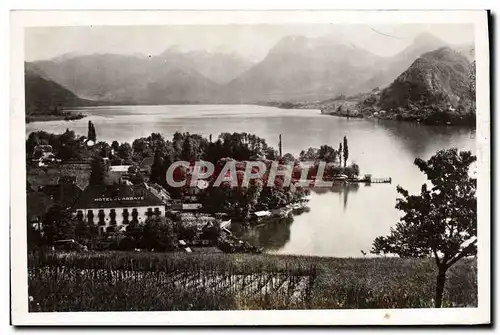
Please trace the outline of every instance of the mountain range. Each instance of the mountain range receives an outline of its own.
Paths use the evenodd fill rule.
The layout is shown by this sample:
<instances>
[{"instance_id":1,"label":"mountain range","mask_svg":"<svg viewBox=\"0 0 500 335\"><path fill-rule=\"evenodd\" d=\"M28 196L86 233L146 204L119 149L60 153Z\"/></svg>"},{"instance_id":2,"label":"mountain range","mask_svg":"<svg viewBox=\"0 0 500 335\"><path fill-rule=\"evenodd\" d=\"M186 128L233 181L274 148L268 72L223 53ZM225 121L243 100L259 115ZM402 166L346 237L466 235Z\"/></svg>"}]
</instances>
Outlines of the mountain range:
<instances>
[{"instance_id":1,"label":"mountain range","mask_svg":"<svg viewBox=\"0 0 500 335\"><path fill-rule=\"evenodd\" d=\"M317 103L299 106L303 108L314 108L321 109L322 113L348 117L362 117L414 121L432 124L448 124L475 125L475 68L475 64L460 52L449 47L443 47L425 53L420 56L390 84L382 89L376 88L370 91L349 96L340 96Z\"/></svg>"},{"instance_id":2,"label":"mountain range","mask_svg":"<svg viewBox=\"0 0 500 335\"><path fill-rule=\"evenodd\" d=\"M93 103L94 102L79 98L76 94L75 94L66 88L50 79L38 68L34 65L30 63L25 63L25 97L26 105L25 109L27 114L46 114L59 106L85 106Z\"/></svg>"},{"instance_id":3,"label":"mountain range","mask_svg":"<svg viewBox=\"0 0 500 335\"><path fill-rule=\"evenodd\" d=\"M340 41L333 36L310 38L299 36L286 36L273 46L261 62L253 63L236 54L195 51L186 52L173 47L158 55L136 55L96 54L88 55L66 54L50 60L26 63L27 83L32 93L34 86L41 85L40 92L53 89L58 91L46 104L59 101L62 105L78 103L70 94L82 99L111 104L152 104L215 103L249 103L283 101L321 101L341 94L348 95L371 90L377 87L383 88L390 84L424 53L449 45L430 34L420 34L406 49L391 57L382 57L344 41ZM470 46L460 46L455 49L472 57ZM37 104L41 99L27 97L27 102ZM62 93L61 87L70 93Z\"/></svg>"}]
</instances>

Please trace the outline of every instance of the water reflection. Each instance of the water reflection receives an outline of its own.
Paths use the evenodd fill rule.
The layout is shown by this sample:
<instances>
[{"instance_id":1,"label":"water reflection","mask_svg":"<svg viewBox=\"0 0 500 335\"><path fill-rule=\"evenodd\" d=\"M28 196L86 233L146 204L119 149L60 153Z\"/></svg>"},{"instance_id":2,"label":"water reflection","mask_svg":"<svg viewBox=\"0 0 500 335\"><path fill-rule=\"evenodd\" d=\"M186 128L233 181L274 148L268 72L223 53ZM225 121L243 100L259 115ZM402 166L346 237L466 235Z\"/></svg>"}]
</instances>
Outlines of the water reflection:
<instances>
[{"instance_id":1,"label":"water reflection","mask_svg":"<svg viewBox=\"0 0 500 335\"><path fill-rule=\"evenodd\" d=\"M349 193L353 192L357 192L359 189L359 183L334 183L331 188L311 188L312 192L319 195L329 193L337 193L339 196L339 200L343 202L343 210L346 211L348 201Z\"/></svg>"},{"instance_id":2,"label":"water reflection","mask_svg":"<svg viewBox=\"0 0 500 335\"><path fill-rule=\"evenodd\" d=\"M251 244L255 246L264 248L267 251L275 251L282 248L290 241L291 229L290 229L293 222L293 217L286 218L267 221L257 226L246 227L238 223L232 224L231 231L237 236L247 241Z\"/></svg>"},{"instance_id":3,"label":"water reflection","mask_svg":"<svg viewBox=\"0 0 500 335\"><path fill-rule=\"evenodd\" d=\"M403 145L405 150L409 152L414 157L428 159L429 152L433 153L438 149L448 149L457 146L457 138L463 139L463 144L470 143L475 143L470 141L475 139L476 134L476 130L468 127L448 126L436 126L422 125L417 123L382 120L374 123L376 127L384 129L388 134ZM469 150L475 151L475 146L470 146Z\"/></svg>"}]
</instances>

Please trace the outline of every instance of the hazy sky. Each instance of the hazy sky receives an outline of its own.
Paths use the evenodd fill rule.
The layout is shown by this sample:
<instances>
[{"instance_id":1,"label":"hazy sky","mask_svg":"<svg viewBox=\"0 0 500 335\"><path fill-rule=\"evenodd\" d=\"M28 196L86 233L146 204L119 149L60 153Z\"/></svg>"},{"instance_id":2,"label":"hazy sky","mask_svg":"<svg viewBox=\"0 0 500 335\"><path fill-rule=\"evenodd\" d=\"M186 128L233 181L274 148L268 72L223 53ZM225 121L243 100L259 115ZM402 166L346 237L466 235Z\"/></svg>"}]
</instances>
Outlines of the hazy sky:
<instances>
[{"instance_id":1,"label":"hazy sky","mask_svg":"<svg viewBox=\"0 0 500 335\"><path fill-rule=\"evenodd\" d=\"M25 55L26 61L49 59L68 52L81 54L104 53L135 54L156 55L173 46L178 46L184 50L201 50L231 52L236 52L252 60L257 61L265 57L270 48L283 37L289 35L298 35L312 37L332 35L379 55L388 56L397 53L411 43L414 37L423 32L428 32L451 44L469 44L474 42L473 25L429 24L369 25L354 24L346 25L329 24L306 25L261 25L174 26L94 26L27 28L25 38Z\"/></svg>"}]
</instances>

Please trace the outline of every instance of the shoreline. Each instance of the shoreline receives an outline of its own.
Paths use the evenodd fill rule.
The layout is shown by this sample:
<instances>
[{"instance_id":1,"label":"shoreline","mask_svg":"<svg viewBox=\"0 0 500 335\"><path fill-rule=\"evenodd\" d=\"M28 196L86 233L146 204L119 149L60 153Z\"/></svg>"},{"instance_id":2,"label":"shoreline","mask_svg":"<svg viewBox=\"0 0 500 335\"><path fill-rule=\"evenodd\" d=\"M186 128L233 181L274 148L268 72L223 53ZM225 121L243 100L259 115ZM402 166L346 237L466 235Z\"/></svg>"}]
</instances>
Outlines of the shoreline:
<instances>
[{"instance_id":1,"label":"shoreline","mask_svg":"<svg viewBox=\"0 0 500 335\"><path fill-rule=\"evenodd\" d=\"M27 115L25 116L25 120L26 124L30 123L39 122L60 121L70 121L82 119L88 116L84 114L75 114L71 113L67 115L49 115L51 114L43 115Z\"/></svg>"},{"instance_id":2,"label":"shoreline","mask_svg":"<svg viewBox=\"0 0 500 335\"><path fill-rule=\"evenodd\" d=\"M321 112L322 115L342 117L343 118L378 120L400 122L406 122L428 126L456 126L463 127L476 128L476 121L467 119L451 119L448 121L437 121L433 122L429 120L425 119L421 120L418 116L401 117L397 115L393 117L392 115L386 117L379 115L365 115L361 114L357 115L347 115L342 113L330 112L325 112Z\"/></svg>"},{"instance_id":3,"label":"shoreline","mask_svg":"<svg viewBox=\"0 0 500 335\"><path fill-rule=\"evenodd\" d=\"M316 105L316 103L308 103L302 102L298 103L278 102L255 102L253 103L181 103L159 104L152 104L148 105L119 103L99 104L94 107L132 106L152 106L203 105L237 105L246 106L244 105L274 107L280 109L319 110L322 115L334 116L346 118L361 119L370 119L401 122L408 122L425 125L450 126L456 126L476 128L476 121L468 118L465 114L465 119L452 114L447 115L451 118L447 121L443 120L433 121L422 119L422 116L414 115L404 116L392 114L386 115L368 115L360 113L351 115L349 114L332 111L323 110L320 105ZM75 115L71 113L69 116L60 115L31 115L25 117L26 123L57 121L71 121L85 118L88 115L80 114Z\"/></svg>"}]
</instances>

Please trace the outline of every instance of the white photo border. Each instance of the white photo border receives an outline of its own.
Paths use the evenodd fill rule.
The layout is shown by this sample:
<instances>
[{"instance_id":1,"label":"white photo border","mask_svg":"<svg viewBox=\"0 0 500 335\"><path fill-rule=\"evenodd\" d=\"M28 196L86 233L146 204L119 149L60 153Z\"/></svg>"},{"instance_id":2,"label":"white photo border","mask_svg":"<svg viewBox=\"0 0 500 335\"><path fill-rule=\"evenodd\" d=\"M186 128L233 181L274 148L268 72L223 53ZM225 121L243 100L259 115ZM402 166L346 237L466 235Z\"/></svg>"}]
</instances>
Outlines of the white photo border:
<instances>
[{"instance_id":1,"label":"white photo border","mask_svg":"<svg viewBox=\"0 0 500 335\"><path fill-rule=\"evenodd\" d=\"M10 157L11 181L10 192L11 263L11 301L12 323L16 325L244 325L402 325L483 324L491 322L490 289L491 270L490 163L490 99L488 13L484 10L464 10L368 11L297 10L285 11L139 11L48 11L11 11L11 32ZM25 159L24 63L24 28L31 27L105 25L122 26L145 25L164 25L173 25L270 24L306 24L347 23L358 24L377 23L381 24L408 23L469 23L474 25L475 33L477 109L476 141L478 164L478 304L478 308L344 310L233 311L91 312L80 312L28 313L28 295L26 224L26 206L25 185L26 180Z\"/></svg>"}]
</instances>

